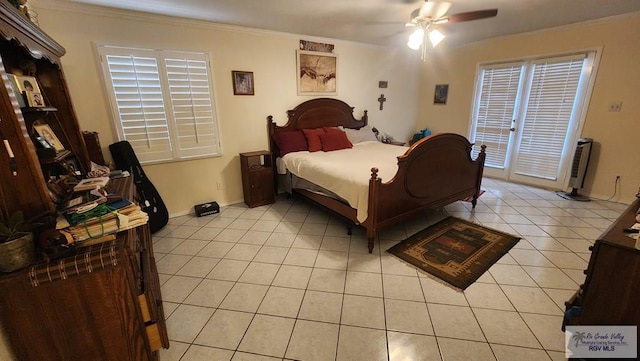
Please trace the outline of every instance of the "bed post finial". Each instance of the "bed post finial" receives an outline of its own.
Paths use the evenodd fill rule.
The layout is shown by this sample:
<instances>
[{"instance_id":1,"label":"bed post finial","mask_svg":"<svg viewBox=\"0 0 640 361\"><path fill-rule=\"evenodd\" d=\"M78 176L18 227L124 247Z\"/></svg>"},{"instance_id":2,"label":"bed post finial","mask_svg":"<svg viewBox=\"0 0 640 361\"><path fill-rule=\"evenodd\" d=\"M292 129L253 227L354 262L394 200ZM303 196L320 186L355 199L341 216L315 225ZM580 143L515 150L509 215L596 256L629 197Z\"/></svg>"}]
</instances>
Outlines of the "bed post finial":
<instances>
[{"instance_id":1,"label":"bed post finial","mask_svg":"<svg viewBox=\"0 0 640 361\"><path fill-rule=\"evenodd\" d=\"M274 134L276 125L273 119L273 117L272 115L268 115L267 118L267 124L269 139Z\"/></svg>"},{"instance_id":2,"label":"bed post finial","mask_svg":"<svg viewBox=\"0 0 640 361\"><path fill-rule=\"evenodd\" d=\"M362 120L366 126L368 123L368 110L364 110L364 114L362 118Z\"/></svg>"},{"instance_id":3,"label":"bed post finial","mask_svg":"<svg viewBox=\"0 0 640 361\"><path fill-rule=\"evenodd\" d=\"M485 153L486 147L486 145L481 145L481 148L480 153Z\"/></svg>"},{"instance_id":4,"label":"bed post finial","mask_svg":"<svg viewBox=\"0 0 640 361\"><path fill-rule=\"evenodd\" d=\"M378 168L374 167L372 168L371 169L371 180L377 180L378 178Z\"/></svg>"}]
</instances>

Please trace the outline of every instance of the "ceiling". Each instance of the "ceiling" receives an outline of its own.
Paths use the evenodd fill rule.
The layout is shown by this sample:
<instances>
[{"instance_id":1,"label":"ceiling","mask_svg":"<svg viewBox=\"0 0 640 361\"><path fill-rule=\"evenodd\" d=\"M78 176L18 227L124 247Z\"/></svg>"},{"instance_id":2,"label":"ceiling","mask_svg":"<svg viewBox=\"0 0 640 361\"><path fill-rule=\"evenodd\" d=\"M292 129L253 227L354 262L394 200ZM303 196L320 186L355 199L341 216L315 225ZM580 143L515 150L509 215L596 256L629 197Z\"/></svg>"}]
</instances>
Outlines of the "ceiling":
<instances>
[{"instance_id":1,"label":"ceiling","mask_svg":"<svg viewBox=\"0 0 640 361\"><path fill-rule=\"evenodd\" d=\"M74 2L202 20L225 24L284 32L316 37L338 39L385 46L405 46L411 29L404 26L413 10L421 6L422 0L214 0L69 0ZM493 37L532 31L632 12L640 11L640 1L636 0L448 0L453 3L447 14L495 8L499 9L496 18L440 25L439 29L448 36L442 44L446 47L457 46Z\"/></svg>"}]
</instances>

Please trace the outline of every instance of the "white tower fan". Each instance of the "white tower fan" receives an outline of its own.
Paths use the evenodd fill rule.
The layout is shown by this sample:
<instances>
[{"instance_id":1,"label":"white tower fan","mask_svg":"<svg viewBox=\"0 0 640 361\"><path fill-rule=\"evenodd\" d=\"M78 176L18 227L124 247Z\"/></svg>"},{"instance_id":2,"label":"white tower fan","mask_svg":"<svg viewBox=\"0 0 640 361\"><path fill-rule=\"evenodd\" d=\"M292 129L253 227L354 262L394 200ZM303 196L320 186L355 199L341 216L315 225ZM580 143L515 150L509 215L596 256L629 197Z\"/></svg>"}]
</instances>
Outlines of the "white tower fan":
<instances>
[{"instance_id":1,"label":"white tower fan","mask_svg":"<svg viewBox=\"0 0 640 361\"><path fill-rule=\"evenodd\" d=\"M584 187L584 182L590 158L593 141L591 138L582 138L578 139L571 170L571 175L569 185L572 189L571 193L560 192L562 191L555 192L561 197L567 199L579 201L590 201L589 197L583 196L578 194L578 189Z\"/></svg>"}]
</instances>

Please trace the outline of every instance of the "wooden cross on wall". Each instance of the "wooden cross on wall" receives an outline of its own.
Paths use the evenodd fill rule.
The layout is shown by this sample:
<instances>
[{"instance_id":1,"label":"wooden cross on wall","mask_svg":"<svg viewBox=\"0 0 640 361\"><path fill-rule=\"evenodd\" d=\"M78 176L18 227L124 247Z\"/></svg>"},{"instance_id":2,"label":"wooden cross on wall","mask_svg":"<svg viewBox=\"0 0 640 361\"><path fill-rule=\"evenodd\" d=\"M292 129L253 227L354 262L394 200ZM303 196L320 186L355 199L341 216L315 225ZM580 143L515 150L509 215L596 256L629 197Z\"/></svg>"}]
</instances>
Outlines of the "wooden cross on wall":
<instances>
[{"instance_id":1,"label":"wooden cross on wall","mask_svg":"<svg viewBox=\"0 0 640 361\"><path fill-rule=\"evenodd\" d=\"M380 110L383 110L383 105L386 100L387 100L384 96L384 94L380 94L382 95L377 99L379 101L380 105Z\"/></svg>"}]
</instances>

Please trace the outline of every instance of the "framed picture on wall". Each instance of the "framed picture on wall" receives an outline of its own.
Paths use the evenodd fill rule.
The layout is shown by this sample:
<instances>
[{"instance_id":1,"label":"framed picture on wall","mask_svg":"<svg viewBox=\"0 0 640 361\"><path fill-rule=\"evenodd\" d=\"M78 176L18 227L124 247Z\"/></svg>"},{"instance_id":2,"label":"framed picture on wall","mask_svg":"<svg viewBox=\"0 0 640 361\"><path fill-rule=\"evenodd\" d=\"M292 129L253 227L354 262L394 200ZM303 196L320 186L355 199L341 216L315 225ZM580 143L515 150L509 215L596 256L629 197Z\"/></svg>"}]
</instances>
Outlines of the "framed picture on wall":
<instances>
[{"instance_id":1,"label":"framed picture on wall","mask_svg":"<svg viewBox=\"0 0 640 361\"><path fill-rule=\"evenodd\" d=\"M439 85L435 85L434 98L434 104L447 104L448 90L449 85L447 84L437 84Z\"/></svg>"},{"instance_id":2,"label":"framed picture on wall","mask_svg":"<svg viewBox=\"0 0 640 361\"><path fill-rule=\"evenodd\" d=\"M334 44L322 43L304 40L300 40L300 50L312 51L319 52L323 52L332 53L334 49Z\"/></svg>"},{"instance_id":3,"label":"framed picture on wall","mask_svg":"<svg viewBox=\"0 0 640 361\"><path fill-rule=\"evenodd\" d=\"M234 95L254 95L254 81L253 72L241 71L232 71L232 75L233 87Z\"/></svg>"},{"instance_id":4,"label":"framed picture on wall","mask_svg":"<svg viewBox=\"0 0 640 361\"><path fill-rule=\"evenodd\" d=\"M298 90L298 95L337 95L337 57L335 54L314 52L299 50L297 52L297 68Z\"/></svg>"}]
</instances>

